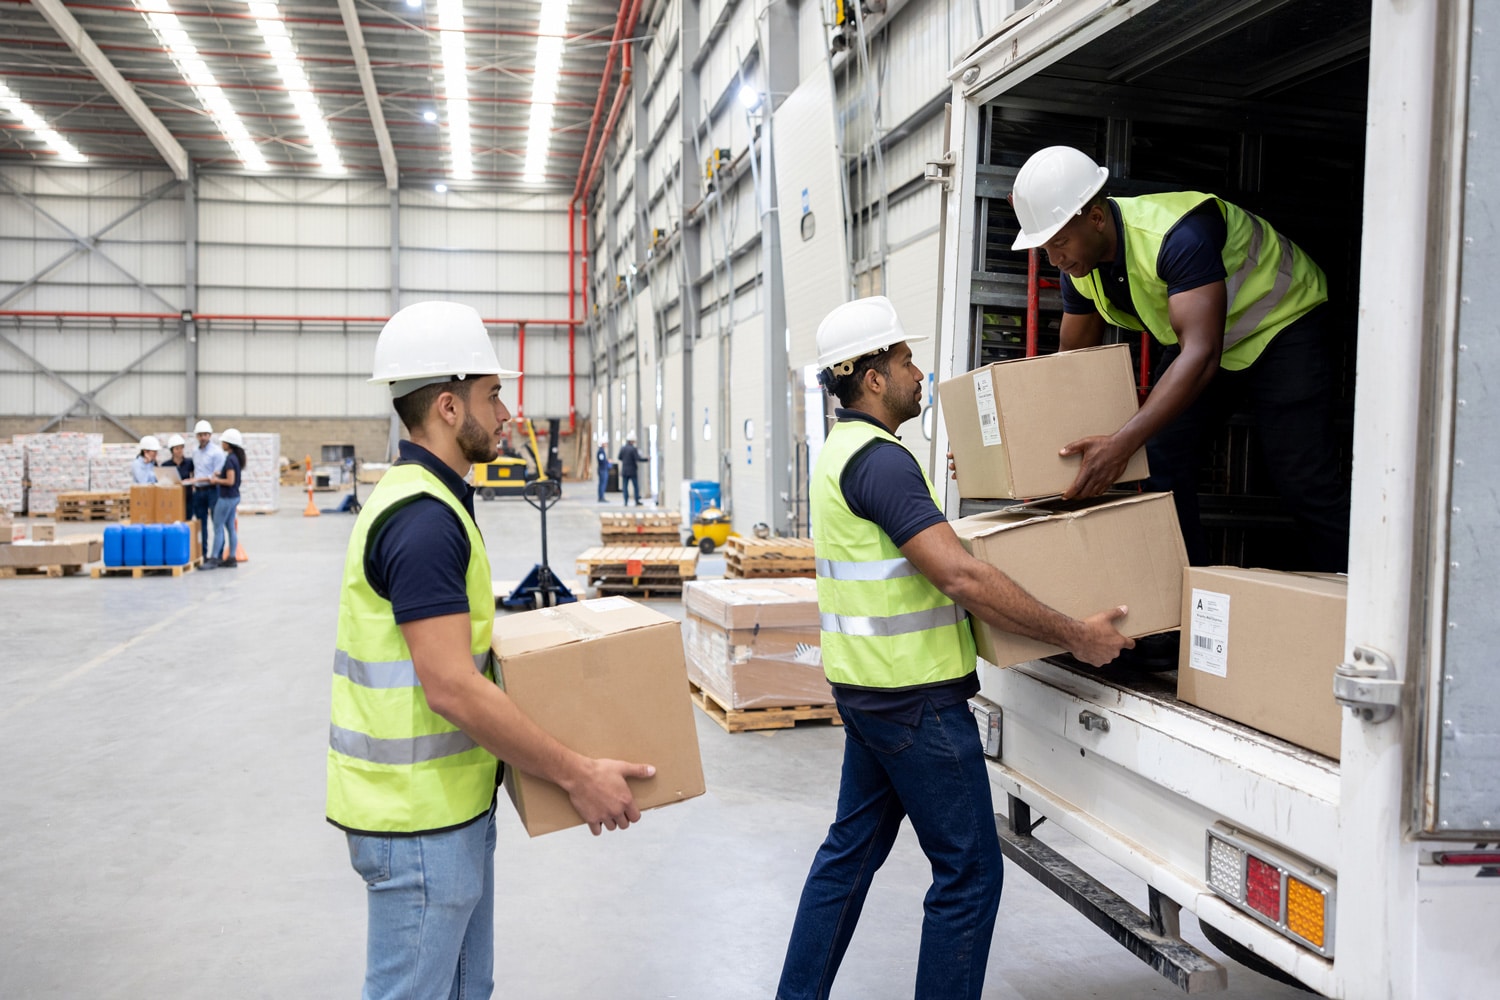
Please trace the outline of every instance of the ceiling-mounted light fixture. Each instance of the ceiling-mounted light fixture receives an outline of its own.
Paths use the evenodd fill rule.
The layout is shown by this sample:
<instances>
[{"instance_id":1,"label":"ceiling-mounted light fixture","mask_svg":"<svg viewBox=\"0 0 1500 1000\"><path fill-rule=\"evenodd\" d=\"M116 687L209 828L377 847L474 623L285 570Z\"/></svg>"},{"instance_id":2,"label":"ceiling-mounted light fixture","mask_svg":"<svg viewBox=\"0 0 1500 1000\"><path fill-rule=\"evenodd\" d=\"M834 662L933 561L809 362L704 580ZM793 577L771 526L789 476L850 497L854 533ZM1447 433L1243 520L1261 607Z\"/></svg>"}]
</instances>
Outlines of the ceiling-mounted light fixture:
<instances>
[{"instance_id":1,"label":"ceiling-mounted light fixture","mask_svg":"<svg viewBox=\"0 0 1500 1000\"><path fill-rule=\"evenodd\" d=\"M761 96L760 92L748 84L743 84L738 91L738 99L743 108L748 111L752 111L756 109L761 102Z\"/></svg>"},{"instance_id":2,"label":"ceiling-mounted light fixture","mask_svg":"<svg viewBox=\"0 0 1500 1000\"><path fill-rule=\"evenodd\" d=\"M436 112L432 110L425 110L422 114L423 120L430 123L436 122L438 117Z\"/></svg>"},{"instance_id":3,"label":"ceiling-mounted light fixture","mask_svg":"<svg viewBox=\"0 0 1500 1000\"><path fill-rule=\"evenodd\" d=\"M539 33L523 180L527 183L541 183L544 179L560 76L569 0L543 0L538 29Z\"/></svg>"},{"instance_id":4,"label":"ceiling-mounted light fixture","mask_svg":"<svg viewBox=\"0 0 1500 1000\"><path fill-rule=\"evenodd\" d=\"M135 5L142 13L149 27L169 53L171 58L217 125L224 137L247 168L259 171L269 170L269 166L214 76L210 71L167 0L135 0Z\"/></svg>"},{"instance_id":5,"label":"ceiling-mounted light fixture","mask_svg":"<svg viewBox=\"0 0 1500 1000\"><path fill-rule=\"evenodd\" d=\"M308 137L309 142L318 158L323 170L336 174L347 173L334 144L324 116L300 61L276 0L252 0L248 5L250 14L254 17Z\"/></svg>"},{"instance_id":6,"label":"ceiling-mounted light fixture","mask_svg":"<svg viewBox=\"0 0 1500 1000\"><path fill-rule=\"evenodd\" d=\"M12 90L4 83L0 81L0 107L16 118L62 159L71 162L86 162L87 158L65 139Z\"/></svg>"},{"instance_id":7,"label":"ceiling-mounted light fixture","mask_svg":"<svg viewBox=\"0 0 1500 1000\"><path fill-rule=\"evenodd\" d=\"M473 172L464 27L463 0L438 0L438 22L443 72L443 84L446 101L452 177L458 180L472 180Z\"/></svg>"},{"instance_id":8,"label":"ceiling-mounted light fixture","mask_svg":"<svg viewBox=\"0 0 1500 1000\"><path fill-rule=\"evenodd\" d=\"M448 186L444 183L439 182L434 185L435 192L440 193L446 193L448 190Z\"/></svg>"}]
</instances>

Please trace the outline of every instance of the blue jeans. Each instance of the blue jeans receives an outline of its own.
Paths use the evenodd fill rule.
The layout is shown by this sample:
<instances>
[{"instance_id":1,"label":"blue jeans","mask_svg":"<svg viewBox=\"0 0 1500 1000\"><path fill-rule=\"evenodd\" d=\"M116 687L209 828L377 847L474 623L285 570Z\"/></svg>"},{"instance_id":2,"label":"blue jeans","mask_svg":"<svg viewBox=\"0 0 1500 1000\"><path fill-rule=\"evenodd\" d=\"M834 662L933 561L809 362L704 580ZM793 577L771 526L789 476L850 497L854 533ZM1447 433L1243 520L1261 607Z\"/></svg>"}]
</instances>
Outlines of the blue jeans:
<instances>
[{"instance_id":1,"label":"blue jeans","mask_svg":"<svg viewBox=\"0 0 1500 1000\"><path fill-rule=\"evenodd\" d=\"M366 881L368 904L367 967L362 1000L488 1000L493 993L495 820L493 809L489 815L460 828L439 833L410 836L347 835L352 868Z\"/></svg>"},{"instance_id":2,"label":"blue jeans","mask_svg":"<svg viewBox=\"0 0 1500 1000\"><path fill-rule=\"evenodd\" d=\"M639 475L638 471L634 473L621 473L619 477L622 494L622 503L629 504L632 486L634 490L637 505L641 502Z\"/></svg>"},{"instance_id":3,"label":"blue jeans","mask_svg":"<svg viewBox=\"0 0 1500 1000\"><path fill-rule=\"evenodd\" d=\"M233 560L237 549L237 525L235 521L235 513L240 502L240 497L219 497L216 502L213 510L214 528L214 541L211 558ZM226 532L228 537L228 548L226 554L225 543ZM205 553L205 558L211 557Z\"/></svg>"},{"instance_id":4,"label":"blue jeans","mask_svg":"<svg viewBox=\"0 0 1500 1000\"><path fill-rule=\"evenodd\" d=\"M211 516L217 501L217 488L194 488L192 495L192 509L191 516L197 520L201 553L204 558L210 557Z\"/></svg>"},{"instance_id":5,"label":"blue jeans","mask_svg":"<svg viewBox=\"0 0 1500 1000\"><path fill-rule=\"evenodd\" d=\"M916 1000L959 1000L980 998L1002 886L1003 867L981 744L966 703L937 710L925 705L918 725L910 726L839 705L845 725L846 744L836 818L815 857L801 897L776 996L780 1000L826 1000L876 873L888 856L903 818L908 815L934 875L926 895L915 990Z\"/></svg>"},{"instance_id":6,"label":"blue jeans","mask_svg":"<svg viewBox=\"0 0 1500 1000\"><path fill-rule=\"evenodd\" d=\"M598 481L598 502L603 503L605 499L606 488L608 480L608 467L601 467L599 472Z\"/></svg>"}]
</instances>

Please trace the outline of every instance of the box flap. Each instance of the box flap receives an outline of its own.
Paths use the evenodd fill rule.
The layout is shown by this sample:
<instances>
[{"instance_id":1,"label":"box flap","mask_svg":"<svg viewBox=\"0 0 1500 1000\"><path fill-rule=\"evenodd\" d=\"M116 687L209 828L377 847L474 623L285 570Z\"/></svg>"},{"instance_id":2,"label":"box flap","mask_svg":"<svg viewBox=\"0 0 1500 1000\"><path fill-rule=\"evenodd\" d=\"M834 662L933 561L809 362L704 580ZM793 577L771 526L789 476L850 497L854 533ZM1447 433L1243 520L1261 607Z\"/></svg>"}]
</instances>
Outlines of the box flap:
<instances>
[{"instance_id":1,"label":"box flap","mask_svg":"<svg viewBox=\"0 0 1500 1000\"><path fill-rule=\"evenodd\" d=\"M615 596L584 601L497 618L495 626L492 647L498 656L513 656L533 650L553 648L571 643L585 642L602 637L667 623L674 624L676 620L624 597Z\"/></svg>"}]
</instances>

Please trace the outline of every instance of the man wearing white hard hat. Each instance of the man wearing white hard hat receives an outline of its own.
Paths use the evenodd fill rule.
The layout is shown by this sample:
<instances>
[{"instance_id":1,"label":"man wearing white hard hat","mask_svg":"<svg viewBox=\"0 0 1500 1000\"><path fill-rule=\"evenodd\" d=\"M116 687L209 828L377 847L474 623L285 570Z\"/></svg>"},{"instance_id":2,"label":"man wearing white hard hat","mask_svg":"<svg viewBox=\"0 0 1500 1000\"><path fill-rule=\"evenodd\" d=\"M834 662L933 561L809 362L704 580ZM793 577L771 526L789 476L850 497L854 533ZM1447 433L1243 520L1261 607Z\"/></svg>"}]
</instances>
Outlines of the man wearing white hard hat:
<instances>
[{"instance_id":1,"label":"man wearing white hard hat","mask_svg":"<svg viewBox=\"0 0 1500 1000\"><path fill-rule=\"evenodd\" d=\"M131 468L132 482L136 484L154 484L158 481L155 470L157 456L162 447L159 441L154 435L147 435L140 440L138 455L133 459Z\"/></svg>"},{"instance_id":2,"label":"man wearing white hard hat","mask_svg":"<svg viewBox=\"0 0 1500 1000\"><path fill-rule=\"evenodd\" d=\"M489 997L493 986L495 805L499 760L562 786L593 833L624 828L641 818L626 780L654 775L651 766L587 757L566 748L527 718L495 683L490 651L494 614L493 587L485 543L474 519L473 490L463 479L472 464L495 460L509 411L500 399L501 381L521 374L502 368L478 312L456 302L425 302L403 308L384 325L376 345L373 382L388 385L395 409L411 437L362 508L350 538L340 599L327 760L327 819L346 832L352 866L367 883L368 923L365 999Z\"/></svg>"},{"instance_id":3,"label":"man wearing white hard hat","mask_svg":"<svg viewBox=\"0 0 1500 1000\"><path fill-rule=\"evenodd\" d=\"M213 427L207 419L199 419L194 428L196 446L188 456L192 465L191 482L193 489L191 499L191 516L198 522L200 539L200 550L206 558L210 557L211 515L217 502L218 490L211 480L222 473L227 455L221 446L213 440Z\"/></svg>"},{"instance_id":4,"label":"man wearing white hard hat","mask_svg":"<svg viewBox=\"0 0 1500 1000\"><path fill-rule=\"evenodd\" d=\"M984 758L966 701L979 690L969 614L1001 629L1061 646L1088 662L1102 665L1133 644L1112 625L1127 612L1119 606L1078 621L1043 605L999 570L969 556L943 514L933 483L893 430L920 413L924 383L908 344L927 338L907 336L889 299L879 296L842 304L817 329L819 381L842 404L812 472L810 490L824 669L844 720L845 748L837 815L813 862L803 889L776 997L780 1000L827 998L874 876L890 851L903 818L908 816L933 869L933 883L927 895L914 994L920 1000L979 999L1002 885L1002 867Z\"/></svg>"},{"instance_id":5,"label":"man wearing white hard hat","mask_svg":"<svg viewBox=\"0 0 1500 1000\"><path fill-rule=\"evenodd\" d=\"M1325 328L1326 275L1309 256L1265 220L1211 194L1184 191L1115 198L1102 194L1109 172L1076 148L1055 145L1036 152L1019 170L1011 199L1021 225L1013 249L1043 248L1062 273L1061 350L1099 345L1107 325L1149 333L1163 346L1149 396L1136 415L1114 433L1071 441L1061 453L1080 456L1080 471L1065 498L1097 496L1117 481L1131 455L1145 445L1152 474L1148 489L1172 490L1191 562L1205 564L1210 557L1198 517L1198 469L1204 462L1209 430L1224 423L1233 407L1245 405L1253 417L1269 477L1302 529L1305 559L1298 569L1340 571L1348 565L1348 482L1338 467L1339 441L1332 428L1336 378Z\"/></svg>"}]
</instances>

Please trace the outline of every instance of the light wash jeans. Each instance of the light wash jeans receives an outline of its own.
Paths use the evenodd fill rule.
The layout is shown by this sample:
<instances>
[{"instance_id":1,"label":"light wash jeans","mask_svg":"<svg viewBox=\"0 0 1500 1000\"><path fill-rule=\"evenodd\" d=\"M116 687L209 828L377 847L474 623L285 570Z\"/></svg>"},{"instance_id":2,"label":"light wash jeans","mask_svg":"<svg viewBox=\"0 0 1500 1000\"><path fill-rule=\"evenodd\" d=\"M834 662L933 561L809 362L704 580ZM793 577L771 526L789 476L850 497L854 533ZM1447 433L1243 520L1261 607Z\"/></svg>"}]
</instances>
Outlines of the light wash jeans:
<instances>
[{"instance_id":1,"label":"light wash jeans","mask_svg":"<svg viewBox=\"0 0 1500 1000\"><path fill-rule=\"evenodd\" d=\"M1003 869L983 752L966 702L938 710L927 704L917 725L909 726L840 704L846 741L837 817L815 857L801 896L777 994L778 1000L827 1000L875 874L888 856L904 817L908 817L931 866L934 880L926 895L914 995L917 1000L979 1000L1003 883ZM892 997L903 987L892 982Z\"/></svg>"},{"instance_id":2,"label":"light wash jeans","mask_svg":"<svg viewBox=\"0 0 1500 1000\"><path fill-rule=\"evenodd\" d=\"M489 1000L493 992L495 819L493 812L456 830L412 836L347 835L352 867L366 881L368 902L367 968L362 1000Z\"/></svg>"},{"instance_id":3,"label":"light wash jeans","mask_svg":"<svg viewBox=\"0 0 1500 1000\"><path fill-rule=\"evenodd\" d=\"M238 548L237 529L235 515L241 497L221 497L216 500L213 511L214 529L214 541L211 557L217 559L234 559ZM226 556L225 543L226 532L228 537L228 548ZM209 558L211 554L205 554L205 558Z\"/></svg>"}]
</instances>

